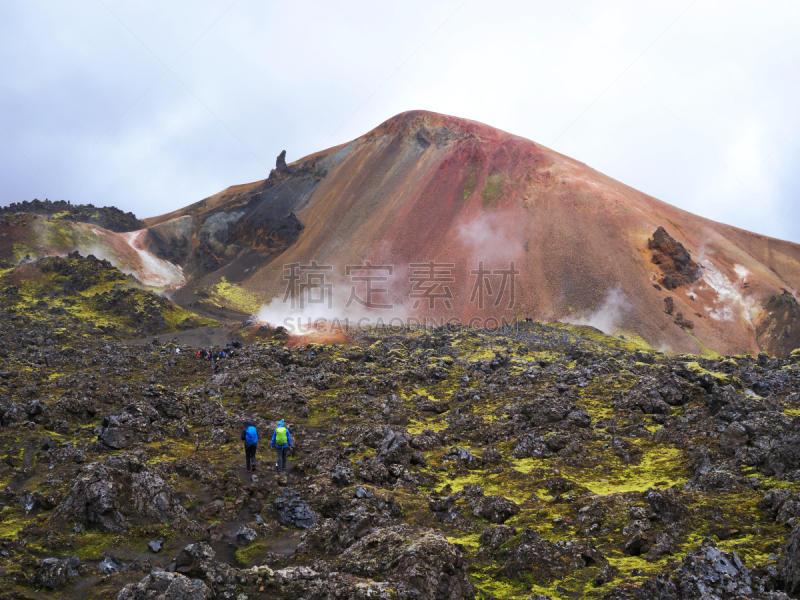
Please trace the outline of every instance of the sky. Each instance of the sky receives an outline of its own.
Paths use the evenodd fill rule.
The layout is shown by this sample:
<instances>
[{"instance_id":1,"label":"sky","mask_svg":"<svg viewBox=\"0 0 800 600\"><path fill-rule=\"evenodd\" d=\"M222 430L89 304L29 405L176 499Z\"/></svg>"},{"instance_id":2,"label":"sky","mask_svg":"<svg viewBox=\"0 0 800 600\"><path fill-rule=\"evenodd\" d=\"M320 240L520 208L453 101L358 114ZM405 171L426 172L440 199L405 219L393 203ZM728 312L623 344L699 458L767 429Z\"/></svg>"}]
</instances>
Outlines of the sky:
<instances>
[{"instance_id":1,"label":"sky","mask_svg":"<svg viewBox=\"0 0 800 600\"><path fill-rule=\"evenodd\" d=\"M635 188L693 213L763 234L800 243L800 57L800 0L608 0L407 0L403 2L319 0L188 0L123 2L119 0L0 0L0 205L36 198L116 206L143 218L169 212L234 185L266 178L281 150L287 150L287 162L356 138L403 110L423 109L476 120L524 137L572 157Z\"/></svg>"}]
</instances>

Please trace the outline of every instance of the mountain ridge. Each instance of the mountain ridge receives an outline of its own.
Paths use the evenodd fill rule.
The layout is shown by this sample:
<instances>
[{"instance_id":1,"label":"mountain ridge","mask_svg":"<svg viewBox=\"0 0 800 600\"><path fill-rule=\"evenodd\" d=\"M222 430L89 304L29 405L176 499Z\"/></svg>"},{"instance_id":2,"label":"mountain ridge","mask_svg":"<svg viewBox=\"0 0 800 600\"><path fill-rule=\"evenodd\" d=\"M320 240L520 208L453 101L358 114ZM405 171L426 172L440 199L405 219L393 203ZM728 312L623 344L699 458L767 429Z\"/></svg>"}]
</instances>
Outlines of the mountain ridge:
<instances>
[{"instance_id":1,"label":"mountain ridge","mask_svg":"<svg viewBox=\"0 0 800 600\"><path fill-rule=\"evenodd\" d=\"M399 113L353 141L286 163L283 152L267 179L234 186L181 209L143 220L146 227L135 239L154 258L179 266L186 283L174 283L174 299L184 307L216 303L252 313L269 304L268 318L334 316L471 320L534 318L600 325L606 331L635 337L655 348L697 353L714 350L724 354L764 351L783 354L800 345L799 311L795 297L800 284L800 246L702 218L638 191L575 160L529 140L474 121L423 111ZM330 311L297 311L288 306L286 264L331 266L324 279L334 295ZM661 227L700 266L700 278L667 291L659 283L664 275L647 243ZM393 304L391 311L345 308L349 290L364 291L364 282L354 283L351 270L366 263L393 267L386 292L378 304ZM413 264L452 264L447 276L454 281L420 283ZM481 268L488 269L484 291L494 290L488 305L477 306ZM506 275L506 297L514 283L515 299L498 299L503 271L517 276Z\"/></svg>"}]
</instances>

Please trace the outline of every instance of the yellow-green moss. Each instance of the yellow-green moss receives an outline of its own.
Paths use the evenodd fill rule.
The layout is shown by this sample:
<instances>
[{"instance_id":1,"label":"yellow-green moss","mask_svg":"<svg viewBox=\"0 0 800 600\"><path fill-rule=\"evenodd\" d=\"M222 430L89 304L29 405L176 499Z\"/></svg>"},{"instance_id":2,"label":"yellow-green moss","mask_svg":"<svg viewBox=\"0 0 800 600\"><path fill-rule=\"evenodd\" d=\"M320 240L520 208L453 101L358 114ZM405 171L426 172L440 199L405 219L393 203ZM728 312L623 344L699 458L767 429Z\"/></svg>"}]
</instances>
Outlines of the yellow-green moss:
<instances>
[{"instance_id":1,"label":"yellow-green moss","mask_svg":"<svg viewBox=\"0 0 800 600\"><path fill-rule=\"evenodd\" d=\"M482 200L482 205L484 209L492 208L496 207L499 201L504 196L504 191L503 187L507 176L505 173L497 173L486 178L481 194Z\"/></svg>"},{"instance_id":2,"label":"yellow-green moss","mask_svg":"<svg viewBox=\"0 0 800 600\"><path fill-rule=\"evenodd\" d=\"M476 186L477 180L477 176L476 172L473 168L467 176L464 186L463 193L463 199L466 200L474 191Z\"/></svg>"},{"instance_id":3,"label":"yellow-green moss","mask_svg":"<svg viewBox=\"0 0 800 600\"><path fill-rule=\"evenodd\" d=\"M241 567L248 567L253 560L266 553L270 547L271 541L264 539L257 539L241 548L235 552L235 557L237 564Z\"/></svg>"},{"instance_id":4,"label":"yellow-green moss","mask_svg":"<svg viewBox=\"0 0 800 600\"><path fill-rule=\"evenodd\" d=\"M717 380L720 385L726 385L731 383L731 379L726 373L712 372L708 371L700 366L699 362L688 362L685 366L696 374L696 375L701 376L705 374L709 374Z\"/></svg>"},{"instance_id":5,"label":"yellow-green moss","mask_svg":"<svg viewBox=\"0 0 800 600\"><path fill-rule=\"evenodd\" d=\"M247 313L254 314L258 312L264 303L264 299L260 298L255 294L235 284L229 283L224 276L221 281L206 290L209 295L209 298L214 304Z\"/></svg>"}]
</instances>

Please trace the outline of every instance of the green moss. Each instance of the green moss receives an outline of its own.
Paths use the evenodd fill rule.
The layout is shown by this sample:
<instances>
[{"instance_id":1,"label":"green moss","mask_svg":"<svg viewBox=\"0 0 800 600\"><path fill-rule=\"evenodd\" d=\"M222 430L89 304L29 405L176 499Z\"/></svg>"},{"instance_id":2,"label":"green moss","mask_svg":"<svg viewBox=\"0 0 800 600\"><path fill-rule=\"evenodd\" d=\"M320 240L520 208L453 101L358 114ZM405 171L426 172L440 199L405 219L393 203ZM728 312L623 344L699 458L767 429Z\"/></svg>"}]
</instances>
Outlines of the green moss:
<instances>
[{"instance_id":1,"label":"green moss","mask_svg":"<svg viewBox=\"0 0 800 600\"><path fill-rule=\"evenodd\" d=\"M255 294L237 285L229 283L224 276L220 282L206 290L209 295L209 299L215 304L243 312L253 314L257 313L264 304L264 300L260 298Z\"/></svg>"},{"instance_id":2,"label":"green moss","mask_svg":"<svg viewBox=\"0 0 800 600\"><path fill-rule=\"evenodd\" d=\"M18 533L24 526L30 522L22 519L5 518L4 520L0 522L0 539L7 538L12 539L16 538Z\"/></svg>"},{"instance_id":3,"label":"green moss","mask_svg":"<svg viewBox=\"0 0 800 600\"><path fill-rule=\"evenodd\" d=\"M482 205L484 209L495 208L504 194L503 186L507 177L505 173L497 173L486 178L481 194L482 198Z\"/></svg>"},{"instance_id":4,"label":"green moss","mask_svg":"<svg viewBox=\"0 0 800 600\"><path fill-rule=\"evenodd\" d=\"M248 567L253 561L267 552L271 544L270 540L264 539L257 539L236 551L235 556L237 564L241 567Z\"/></svg>"},{"instance_id":5,"label":"green moss","mask_svg":"<svg viewBox=\"0 0 800 600\"><path fill-rule=\"evenodd\" d=\"M477 180L477 175L475 169L469 171L469 173L465 181L463 192L463 199L466 200L474 191L476 186Z\"/></svg>"},{"instance_id":6,"label":"green moss","mask_svg":"<svg viewBox=\"0 0 800 600\"><path fill-rule=\"evenodd\" d=\"M685 366L696 374L696 375L701 376L705 374L710 374L721 386L727 385L733 381L726 373L712 372L708 371L700 366L699 362L688 362Z\"/></svg>"},{"instance_id":7,"label":"green moss","mask_svg":"<svg viewBox=\"0 0 800 600\"><path fill-rule=\"evenodd\" d=\"M549 595L553 598L560 598L559 594L554 594L553 590L536 586L532 587L520 581L512 580L505 577L499 577L491 573L490 569L470 569L469 576L473 584L479 591L490 594L496 598L502 598L508 600L522 600L528 598L533 593L539 593Z\"/></svg>"},{"instance_id":8,"label":"green moss","mask_svg":"<svg viewBox=\"0 0 800 600\"><path fill-rule=\"evenodd\" d=\"M446 536L446 539L452 543L459 544L472 551L477 550L480 546L479 539L481 534L477 533L469 534L457 536Z\"/></svg>"},{"instance_id":9,"label":"green moss","mask_svg":"<svg viewBox=\"0 0 800 600\"><path fill-rule=\"evenodd\" d=\"M407 431L412 434L420 434L424 429L429 429L436 432L444 430L448 427L448 423L442 418L433 418L423 421L412 420L406 427Z\"/></svg>"}]
</instances>

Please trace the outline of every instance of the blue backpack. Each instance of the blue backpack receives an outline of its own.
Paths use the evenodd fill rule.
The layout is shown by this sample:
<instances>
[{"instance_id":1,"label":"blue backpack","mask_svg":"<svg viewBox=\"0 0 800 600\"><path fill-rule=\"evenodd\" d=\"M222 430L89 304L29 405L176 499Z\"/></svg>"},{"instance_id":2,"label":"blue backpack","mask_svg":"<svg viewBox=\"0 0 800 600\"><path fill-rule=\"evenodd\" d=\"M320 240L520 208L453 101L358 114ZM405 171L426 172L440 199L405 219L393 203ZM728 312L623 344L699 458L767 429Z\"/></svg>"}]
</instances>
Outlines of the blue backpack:
<instances>
[{"instance_id":1,"label":"blue backpack","mask_svg":"<svg viewBox=\"0 0 800 600\"><path fill-rule=\"evenodd\" d=\"M258 440L258 435L257 431L255 427L251 425L246 430L245 437L245 441L247 445L253 445L257 444Z\"/></svg>"}]
</instances>

